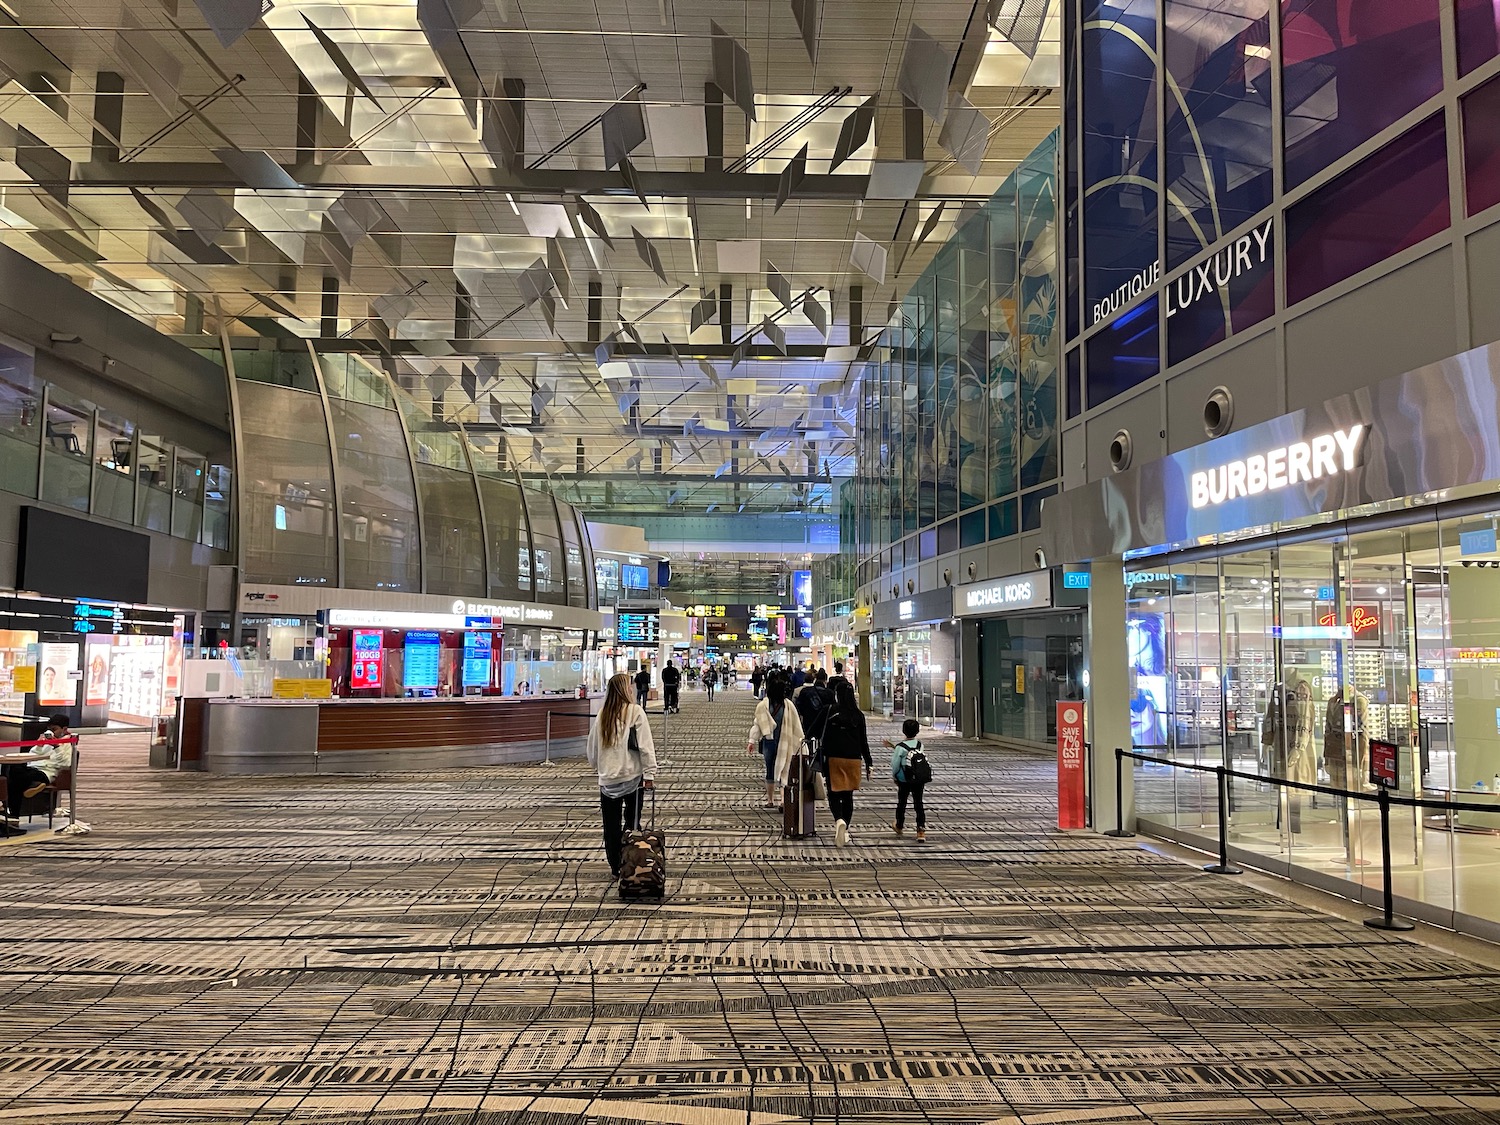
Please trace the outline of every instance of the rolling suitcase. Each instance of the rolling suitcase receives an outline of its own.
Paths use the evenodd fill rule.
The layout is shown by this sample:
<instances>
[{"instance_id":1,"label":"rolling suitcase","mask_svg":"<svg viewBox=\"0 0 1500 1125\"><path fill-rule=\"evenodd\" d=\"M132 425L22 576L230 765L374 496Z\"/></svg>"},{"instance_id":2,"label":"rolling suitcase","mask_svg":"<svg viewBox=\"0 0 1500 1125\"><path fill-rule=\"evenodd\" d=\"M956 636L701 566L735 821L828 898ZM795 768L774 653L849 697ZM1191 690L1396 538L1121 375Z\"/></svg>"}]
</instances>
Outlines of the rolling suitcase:
<instances>
[{"instance_id":1,"label":"rolling suitcase","mask_svg":"<svg viewBox=\"0 0 1500 1125\"><path fill-rule=\"evenodd\" d=\"M792 757L788 774L788 781L783 794L783 837L793 839L802 839L815 834L814 814L816 799L813 778L814 771L811 759L807 754L799 753Z\"/></svg>"},{"instance_id":2,"label":"rolling suitcase","mask_svg":"<svg viewBox=\"0 0 1500 1125\"><path fill-rule=\"evenodd\" d=\"M619 879L619 895L622 900L663 899L666 887L666 839L664 831L656 826L655 787L650 790L651 796L652 827L644 828L639 824L625 836Z\"/></svg>"}]
</instances>

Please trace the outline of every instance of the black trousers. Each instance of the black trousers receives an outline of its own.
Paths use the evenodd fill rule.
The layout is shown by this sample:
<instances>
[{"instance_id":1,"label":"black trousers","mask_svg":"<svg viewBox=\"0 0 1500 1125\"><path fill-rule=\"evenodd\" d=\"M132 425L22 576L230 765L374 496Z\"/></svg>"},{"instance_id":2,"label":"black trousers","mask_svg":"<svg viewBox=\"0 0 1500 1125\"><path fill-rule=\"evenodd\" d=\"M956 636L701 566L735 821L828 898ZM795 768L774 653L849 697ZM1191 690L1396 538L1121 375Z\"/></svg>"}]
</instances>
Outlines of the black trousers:
<instances>
[{"instance_id":1,"label":"black trousers","mask_svg":"<svg viewBox=\"0 0 1500 1125\"><path fill-rule=\"evenodd\" d=\"M675 710L679 707L679 688L675 686L663 688L664 708Z\"/></svg>"},{"instance_id":2,"label":"black trousers","mask_svg":"<svg viewBox=\"0 0 1500 1125\"><path fill-rule=\"evenodd\" d=\"M715 690L716 684L712 682L708 682L705 684L705 688L707 695L707 699L711 701Z\"/></svg>"},{"instance_id":3,"label":"black trousers","mask_svg":"<svg viewBox=\"0 0 1500 1125\"><path fill-rule=\"evenodd\" d=\"M33 766L22 763L18 763L0 767L7 781L7 791L6 798L7 810L13 815L18 814L24 800L24 792L35 785L50 783L47 775Z\"/></svg>"},{"instance_id":4,"label":"black trousers","mask_svg":"<svg viewBox=\"0 0 1500 1125\"><path fill-rule=\"evenodd\" d=\"M625 833L633 829L638 825L644 798L644 790L638 787L633 793L616 798L600 793L600 802L605 852L611 871L618 875L623 853L623 841Z\"/></svg>"},{"instance_id":5,"label":"black trousers","mask_svg":"<svg viewBox=\"0 0 1500 1125\"><path fill-rule=\"evenodd\" d=\"M923 800L923 791L926 784L915 784L904 782L898 782L898 800L895 821L897 829L904 828L908 796L912 800L915 816L916 828L920 831L924 830L926 821Z\"/></svg>"},{"instance_id":6,"label":"black trousers","mask_svg":"<svg viewBox=\"0 0 1500 1125\"><path fill-rule=\"evenodd\" d=\"M835 820L842 820L846 825L852 824L854 807L854 790L840 791L829 790L828 800L830 811Z\"/></svg>"}]
</instances>

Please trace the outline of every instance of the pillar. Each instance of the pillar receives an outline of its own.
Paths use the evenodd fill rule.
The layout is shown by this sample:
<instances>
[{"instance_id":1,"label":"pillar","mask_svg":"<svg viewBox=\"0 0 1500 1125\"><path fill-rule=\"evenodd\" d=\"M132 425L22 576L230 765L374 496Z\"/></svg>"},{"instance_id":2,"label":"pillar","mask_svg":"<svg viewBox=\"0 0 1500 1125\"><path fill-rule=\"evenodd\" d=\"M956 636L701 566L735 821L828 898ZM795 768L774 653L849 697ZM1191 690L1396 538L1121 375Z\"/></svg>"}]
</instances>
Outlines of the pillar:
<instances>
[{"instance_id":1,"label":"pillar","mask_svg":"<svg viewBox=\"0 0 1500 1125\"><path fill-rule=\"evenodd\" d=\"M1092 562L1088 630L1087 737L1091 745L1092 825L1096 830L1114 829L1117 817L1115 790L1115 748L1131 749L1130 686L1126 632L1126 594L1123 565L1119 559L1101 559ZM1133 771L1128 760L1123 773L1123 825L1127 831L1134 830Z\"/></svg>"}]
</instances>

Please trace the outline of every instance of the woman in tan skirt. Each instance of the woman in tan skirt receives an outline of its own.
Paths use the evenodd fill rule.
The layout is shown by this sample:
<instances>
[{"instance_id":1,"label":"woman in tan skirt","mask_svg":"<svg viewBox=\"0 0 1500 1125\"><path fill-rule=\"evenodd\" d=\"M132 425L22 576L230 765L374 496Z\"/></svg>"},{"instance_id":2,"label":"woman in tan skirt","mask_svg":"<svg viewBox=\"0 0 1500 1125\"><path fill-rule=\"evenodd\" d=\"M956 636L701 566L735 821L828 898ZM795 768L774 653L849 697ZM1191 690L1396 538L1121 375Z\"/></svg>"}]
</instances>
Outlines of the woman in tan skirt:
<instances>
[{"instance_id":1,"label":"woman in tan skirt","mask_svg":"<svg viewBox=\"0 0 1500 1125\"><path fill-rule=\"evenodd\" d=\"M826 724L822 747L826 762L830 812L835 819L835 842L841 846L847 843L854 810L854 794L873 765L866 729L865 717L859 709L852 687L847 680L835 679L832 683L835 695L833 711Z\"/></svg>"}]
</instances>

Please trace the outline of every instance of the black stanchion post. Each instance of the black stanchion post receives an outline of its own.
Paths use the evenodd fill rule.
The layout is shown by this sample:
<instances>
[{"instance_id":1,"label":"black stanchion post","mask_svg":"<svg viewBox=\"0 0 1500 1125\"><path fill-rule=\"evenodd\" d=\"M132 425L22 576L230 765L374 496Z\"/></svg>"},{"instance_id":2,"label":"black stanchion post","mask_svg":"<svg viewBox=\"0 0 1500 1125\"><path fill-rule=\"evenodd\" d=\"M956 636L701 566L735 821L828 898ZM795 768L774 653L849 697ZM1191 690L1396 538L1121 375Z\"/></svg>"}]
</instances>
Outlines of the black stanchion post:
<instances>
[{"instance_id":1,"label":"black stanchion post","mask_svg":"<svg viewBox=\"0 0 1500 1125\"><path fill-rule=\"evenodd\" d=\"M1215 864L1205 865L1204 870L1211 873L1234 875L1243 874L1242 870L1229 864L1228 856L1228 806L1227 777L1223 766L1217 766L1214 771L1216 775L1219 818L1219 861Z\"/></svg>"},{"instance_id":2,"label":"black stanchion post","mask_svg":"<svg viewBox=\"0 0 1500 1125\"><path fill-rule=\"evenodd\" d=\"M1136 833L1125 830L1123 824L1123 764L1125 756L1122 748L1117 747L1115 751L1116 765L1115 791L1117 818L1117 828L1104 832L1106 836L1118 838L1127 838L1134 837Z\"/></svg>"},{"instance_id":3,"label":"black stanchion post","mask_svg":"<svg viewBox=\"0 0 1500 1125\"><path fill-rule=\"evenodd\" d=\"M1368 927L1390 931L1409 931L1415 929L1413 924L1394 916L1393 876L1391 859L1389 814L1390 806L1388 789L1382 786L1377 793L1380 820L1383 879L1383 914L1381 918L1367 919L1363 922Z\"/></svg>"}]
</instances>

